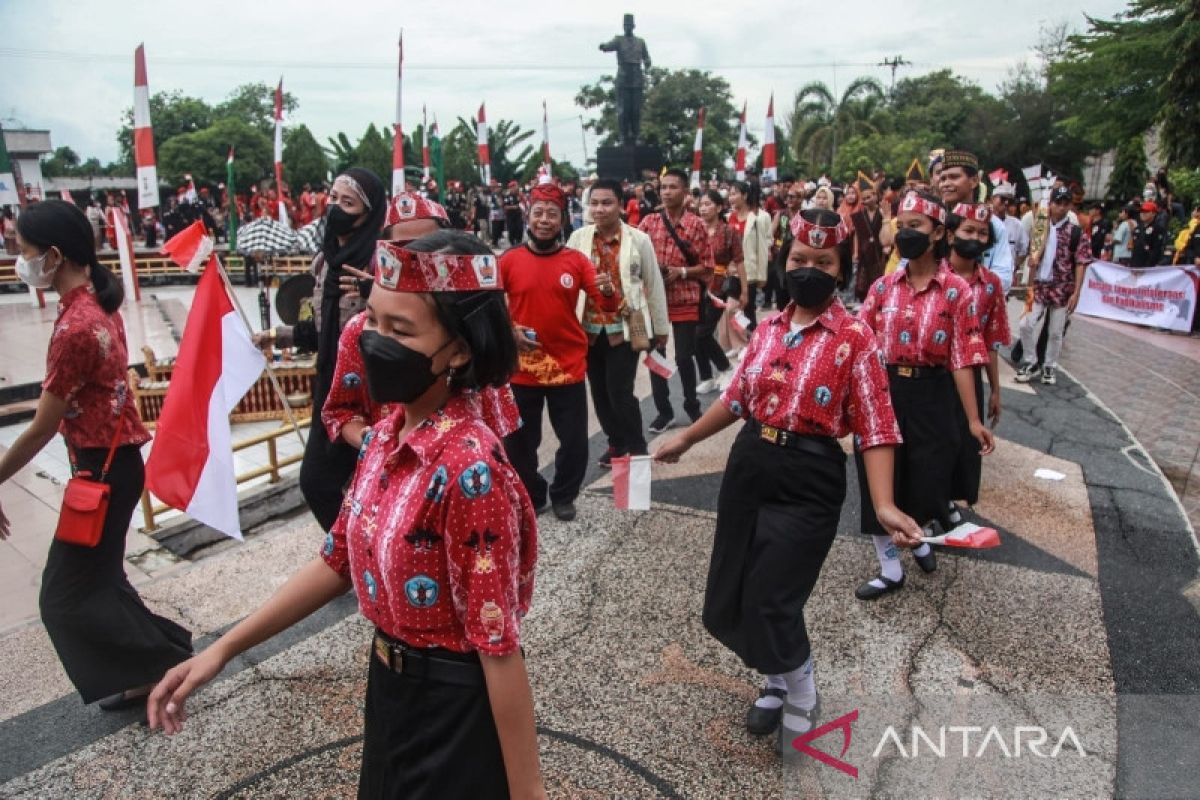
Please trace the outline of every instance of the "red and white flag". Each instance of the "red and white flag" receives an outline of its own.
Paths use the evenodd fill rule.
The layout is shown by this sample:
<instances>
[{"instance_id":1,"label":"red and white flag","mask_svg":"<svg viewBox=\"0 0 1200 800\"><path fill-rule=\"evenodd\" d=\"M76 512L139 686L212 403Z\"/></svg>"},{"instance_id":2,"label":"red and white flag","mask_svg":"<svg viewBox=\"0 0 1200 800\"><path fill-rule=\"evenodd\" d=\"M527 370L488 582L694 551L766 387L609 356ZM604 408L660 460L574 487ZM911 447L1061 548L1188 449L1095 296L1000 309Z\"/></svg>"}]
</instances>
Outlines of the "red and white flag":
<instances>
[{"instance_id":1,"label":"red and white flag","mask_svg":"<svg viewBox=\"0 0 1200 800\"><path fill-rule=\"evenodd\" d=\"M761 178L775 180L778 178L775 138L775 131L773 107L773 91L770 97L765 127L762 154L762 167Z\"/></svg>"},{"instance_id":2,"label":"red and white flag","mask_svg":"<svg viewBox=\"0 0 1200 800\"><path fill-rule=\"evenodd\" d=\"M403 30L401 29L399 39L399 54L393 136L392 179L392 195L395 197L406 190L406 183L404 173L404 140L402 124L402 84L403 62Z\"/></svg>"},{"instance_id":3,"label":"red and white flag","mask_svg":"<svg viewBox=\"0 0 1200 800\"><path fill-rule=\"evenodd\" d=\"M552 163L550 149L547 105L545 99L543 101L543 144L542 148L543 162L546 175L552 176Z\"/></svg>"},{"instance_id":4,"label":"red and white flag","mask_svg":"<svg viewBox=\"0 0 1200 800\"><path fill-rule=\"evenodd\" d=\"M703 135L706 111L705 107L701 106L698 112L697 119L697 127L694 141L692 166L690 184L690 188L700 188L701 184L701 175Z\"/></svg>"},{"instance_id":5,"label":"red and white flag","mask_svg":"<svg viewBox=\"0 0 1200 800\"><path fill-rule=\"evenodd\" d=\"M745 169L747 142L746 117L746 105L744 101L743 110L740 115L738 144L735 159L735 175L737 180L745 180Z\"/></svg>"},{"instance_id":6,"label":"red and white flag","mask_svg":"<svg viewBox=\"0 0 1200 800\"><path fill-rule=\"evenodd\" d=\"M1008 172L1001 168L999 168L988 174L988 176L993 186L998 186L999 184L1007 182L1008 178Z\"/></svg>"},{"instance_id":7,"label":"red and white flag","mask_svg":"<svg viewBox=\"0 0 1200 800\"><path fill-rule=\"evenodd\" d=\"M138 207L142 209L160 206L153 137L150 116L148 85L144 51L144 45L139 45L135 51L134 110L134 149L138 195Z\"/></svg>"},{"instance_id":8,"label":"red and white flag","mask_svg":"<svg viewBox=\"0 0 1200 800\"><path fill-rule=\"evenodd\" d=\"M283 168L282 162L283 140L282 132L283 128L283 103L282 76L274 95L274 118L275 122L274 143L274 168L278 206L278 220L286 225L290 225L284 195Z\"/></svg>"},{"instance_id":9,"label":"red and white flag","mask_svg":"<svg viewBox=\"0 0 1200 800\"><path fill-rule=\"evenodd\" d=\"M650 371L665 379L671 378L677 370L677 365L673 361L663 354L656 350L651 349L647 354L643 362Z\"/></svg>"},{"instance_id":10,"label":"red and white flag","mask_svg":"<svg viewBox=\"0 0 1200 800\"><path fill-rule=\"evenodd\" d=\"M616 508L630 510L649 510L651 501L651 470L652 456L621 456L612 458L612 472L614 504Z\"/></svg>"},{"instance_id":11,"label":"red and white flag","mask_svg":"<svg viewBox=\"0 0 1200 800\"><path fill-rule=\"evenodd\" d=\"M155 432L154 443L146 465L146 487L161 500L230 537L241 540L236 481L229 414L262 373L265 363L263 355L253 344L251 334L232 303L202 222L197 222L164 244L164 250L179 266L194 267L207 260L188 315L173 374Z\"/></svg>"},{"instance_id":12,"label":"red and white flag","mask_svg":"<svg viewBox=\"0 0 1200 800\"><path fill-rule=\"evenodd\" d=\"M488 143L488 133L485 110L485 104L481 103L478 114L477 125L477 144L481 178L485 185L490 183L491 179L490 151Z\"/></svg>"},{"instance_id":13,"label":"red and white flag","mask_svg":"<svg viewBox=\"0 0 1200 800\"><path fill-rule=\"evenodd\" d=\"M423 116L422 133L422 147L423 177L426 182L430 180L431 174L431 168L427 109L423 103L422 112Z\"/></svg>"},{"instance_id":14,"label":"red and white flag","mask_svg":"<svg viewBox=\"0 0 1200 800\"><path fill-rule=\"evenodd\" d=\"M963 522L950 531L938 536L930 536L922 537L922 541L927 543L955 547L971 549L986 549L999 546L1001 542L997 531L990 527L981 527L969 522Z\"/></svg>"},{"instance_id":15,"label":"red and white flag","mask_svg":"<svg viewBox=\"0 0 1200 800\"><path fill-rule=\"evenodd\" d=\"M140 288L138 282L132 235L128 222L128 218L125 209L115 207L110 209L108 219L114 230L126 301L133 303L140 301Z\"/></svg>"}]
</instances>

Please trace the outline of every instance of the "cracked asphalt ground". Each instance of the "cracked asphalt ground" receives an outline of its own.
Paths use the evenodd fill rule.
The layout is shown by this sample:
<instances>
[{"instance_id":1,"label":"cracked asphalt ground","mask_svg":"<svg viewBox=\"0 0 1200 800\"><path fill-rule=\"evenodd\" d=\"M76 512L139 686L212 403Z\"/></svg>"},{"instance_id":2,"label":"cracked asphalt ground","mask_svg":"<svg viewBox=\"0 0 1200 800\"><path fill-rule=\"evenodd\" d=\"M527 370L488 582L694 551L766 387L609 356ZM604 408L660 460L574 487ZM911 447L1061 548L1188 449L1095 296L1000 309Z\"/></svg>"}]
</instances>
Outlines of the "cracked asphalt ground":
<instances>
[{"instance_id":1,"label":"cracked asphalt ground","mask_svg":"<svg viewBox=\"0 0 1200 800\"><path fill-rule=\"evenodd\" d=\"M930 576L911 568L904 590L871 605L853 599L852 589L875 570L873 549L857 530L857 490L852 469L840 530L808 609L826 732L808 745L823 758L798 751L782 764L770 741L749 737L741 726L745 708L757 694L757 678L703 632L699 617L721 473L736 427L696 448L680 464L655 469L654 506L648 513L613 510L606 475L593 468L574 524L543 518L535 605L524 630L548 789L554 797L1195 797L1200 733L1200 589L1194 538L1163 478L1122 425L1067 375L1054 387L1019 387L1006 381L999 447L985 462L983 496L972 518L999 529L1003 546L986 552L940 552L940 569ZM353 797L357 771L369 631L348 596L238 662L195 698L187 731L172 739L147 731L137 712L109 715L78 703L39 625L9 631L0 646L0 797ZM207 642L249 612L315 551L322 537L306 515L272 525L241 546L229 546L142 588L150 605L186 622ZM1033 477L1039 466L1064 474L1060 482ZM593 458L604 444L593 436Z\"/></svg>"}]
</instances>

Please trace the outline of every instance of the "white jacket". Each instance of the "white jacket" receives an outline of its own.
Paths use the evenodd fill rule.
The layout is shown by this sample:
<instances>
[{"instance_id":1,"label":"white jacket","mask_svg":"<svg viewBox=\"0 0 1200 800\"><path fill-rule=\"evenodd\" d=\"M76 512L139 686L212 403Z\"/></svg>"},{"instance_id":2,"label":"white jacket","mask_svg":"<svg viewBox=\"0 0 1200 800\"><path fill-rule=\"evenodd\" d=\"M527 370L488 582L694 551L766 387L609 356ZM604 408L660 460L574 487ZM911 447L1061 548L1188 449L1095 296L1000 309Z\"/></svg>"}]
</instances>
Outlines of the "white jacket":
<instances>
[{"instance_id":1,"label":"white jacket","mask_svg":"<svg viewBox=\"0 0 1200 800\"><path fill-rule=\"evenodd\" d=\"M751 284L763 285L767 280L770 257L770 248L772 241L770 215L761 209L747 215L743 236L744 276Z\"/></svg>"},{"instance_id":2,"label":"white jacket","mask_svg":"<svg viewBox=\"0 0 1200 800\"><path fill-rule=\"evenodd\" d=\"M648 309L648 325L651 336L667 336L671 330L668 317L665 290L651 240L645 233L622 222L619 258L619 268L622 294L632 310ZM589 224L573 232L566 245L581 252L591 260L596 226ZM627 342L629 338L628 323L624 321L623 328Z\"/></svg>"}]
</instances>

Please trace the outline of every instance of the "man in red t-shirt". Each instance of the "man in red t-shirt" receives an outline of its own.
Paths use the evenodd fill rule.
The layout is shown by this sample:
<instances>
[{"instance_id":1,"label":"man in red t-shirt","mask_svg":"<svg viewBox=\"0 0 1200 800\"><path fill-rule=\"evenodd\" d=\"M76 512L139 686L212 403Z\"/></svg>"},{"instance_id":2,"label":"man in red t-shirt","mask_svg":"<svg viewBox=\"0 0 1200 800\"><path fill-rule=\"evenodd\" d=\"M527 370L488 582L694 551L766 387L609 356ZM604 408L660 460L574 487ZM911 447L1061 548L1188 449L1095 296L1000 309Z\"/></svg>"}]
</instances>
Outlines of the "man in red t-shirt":
<instances>
[{"instance_id":1,"label":"man in red t-shirt","mask_svg":"<svg viewBox=\"0 0 1200 800\"><path fill-rule=\"evenodd\" d=\"M616 312L618 304L609 275L598 276L590 259L580 252L562 247L561 234L566 198L559 187L545 182L532 190L527 243L509 250L498 261L508 301L519 353L518 370L510 380L523 425L504 439L506 450L539 513L551 506L558 519L573 520L577 512L574 505L587 469L587 397L584 383L589 340L576 313L581 290L601 308ZM551 425L560 443L555 456L555 476L550 485L538 473L538 450L541 440L543 406L548 407Z\"/></svg>"}]
</instances>

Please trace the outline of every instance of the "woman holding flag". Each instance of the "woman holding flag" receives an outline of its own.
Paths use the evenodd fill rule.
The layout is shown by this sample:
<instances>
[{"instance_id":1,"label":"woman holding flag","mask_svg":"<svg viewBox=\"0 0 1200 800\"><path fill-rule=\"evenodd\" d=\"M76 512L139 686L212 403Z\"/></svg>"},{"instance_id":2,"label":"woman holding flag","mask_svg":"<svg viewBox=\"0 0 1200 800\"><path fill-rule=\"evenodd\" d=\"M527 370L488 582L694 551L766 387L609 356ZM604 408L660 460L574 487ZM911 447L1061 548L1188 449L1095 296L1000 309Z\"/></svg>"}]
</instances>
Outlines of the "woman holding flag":
<instances>
[{"instance_id":1,"label":"woman holding flag","mask_svg":"<svg viewBox=\"0 0 1200 800\"><path fill-rule=\"evenodd\" d=\"M100 700L102 710L115 710L139 705L162 674L191 655L191 634L185 628L148 610L124 572L126 534L145 482L141 446L151 438L141 422L127 384L128 354L123 323L118 312L124 297L122 284L96 259L94 234L86 217L77 207L57 199L29 205L19 217L17 274L29 286L58 292L59 309L47 356L47 374L34 419L0 460L0 484L10 479L62 431L75 476L85 472L111 489L99 541L93 547L66 541L62 520L48 553L39 600L42 621L67 674L86 704ZM12 525L0 509L0 539L8 539Z\"/></svg>"},{"instance_id":2,"label":"woman holding flag","mask_svg":"<svg viewBox=\"0 0 1200 800\"><path fill-rule=\"evenodd\" d=\"M835 536L846 487L845 454L836 439L852 432L867 467L867 479L875 515L897 545L910 546L919 541L920 527L893 504L893 450L901 440L887 391L887 379L871 329L851 317L834 293L850 272L849 228L834 211L804 210L792 222L793 241L784 276L791 303L759 324L728 388L700 419L656 451L655 460L674 464L689 448L741 419L746 421L730 452L719 496L717 525L704 602L703 621L709 632L765 677L765 686L745 718L748 731L765 736L779 728L781 752L789 753L791 739L814 727L820 711L804 609Z\"/></svg>"}]
</instances>

